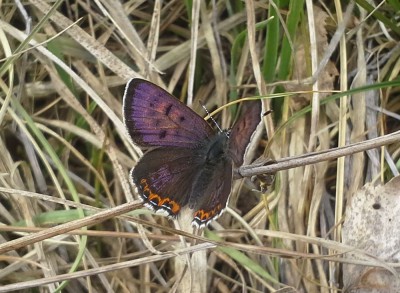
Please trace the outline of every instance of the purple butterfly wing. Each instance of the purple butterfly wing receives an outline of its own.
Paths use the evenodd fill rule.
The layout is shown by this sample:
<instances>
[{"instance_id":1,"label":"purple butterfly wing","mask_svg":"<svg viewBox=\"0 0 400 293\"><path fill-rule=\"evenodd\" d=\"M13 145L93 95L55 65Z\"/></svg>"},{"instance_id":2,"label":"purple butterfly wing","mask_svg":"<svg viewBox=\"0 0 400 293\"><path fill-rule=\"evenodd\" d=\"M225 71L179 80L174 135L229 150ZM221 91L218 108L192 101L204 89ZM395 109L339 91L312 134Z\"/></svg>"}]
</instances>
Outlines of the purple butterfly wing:
<instances>
[{"instance_id":1,"label":"purple butterfly wing","mask_svg":"<svg viewBox=\"0 0 400 293\"><path fill-rule=\"evenodd\" d=\"M166 147L168 146L193 148L206 139L213 135L213 131L206 121L184 104L163 89L152 83L141 79L132 79L126 86L123 102L123 110L124 122L132 141L141 147Z\"/></svg>"},{"instance_id":2,"label":"purple butterfly wing","mask_svg":"<svg viewBox=\"0 0 400 293\"><path fill-rule=\"evenodd\" d=\"M232 159L237 167L241 166L243 163L243 159L248 145L257 127L261 121L261 116L262 106L260 100L255 100L257 101L244 102L241 110L241 114L231 130L229 142L229 152Z\"/></svg>"},{"instance_id":3,"label":"purple butterfly wing","mask_svg":"<svg viewBox=\"0 0 400 293\"><path fill-rule=\"evenodd\" d=\"M164 211L170 216L176 216L179 212L181 208L187 204L192 187L193 182L198 173L201 166L201 161L196 154L199 151L195 149L177 147L179 148L157 148L146 153L132 170L131 175L132 181L137 186L138 191L146 206L156 211Z\"/></svg>"},{"instance_id":4,"label":"purple butterfly wing","mask_svg":"<svg viewBox=\"0 0 400 293\"><path fill-rule=\"evenodd\" d=\"M195 210L192 225L199 228L202 228L206 226L213 220L217 219L222 214L226 207L231 192L232 184L232 161L226 157L222 157L216 165L211 175L211 181L208 177L208 183L204 184L202 189L202 179L197 180L199 184L193 188L200 194L192 193L191 198L197 198L196 203L190 202L189 206Z\"/></svg>"}]
</instances>

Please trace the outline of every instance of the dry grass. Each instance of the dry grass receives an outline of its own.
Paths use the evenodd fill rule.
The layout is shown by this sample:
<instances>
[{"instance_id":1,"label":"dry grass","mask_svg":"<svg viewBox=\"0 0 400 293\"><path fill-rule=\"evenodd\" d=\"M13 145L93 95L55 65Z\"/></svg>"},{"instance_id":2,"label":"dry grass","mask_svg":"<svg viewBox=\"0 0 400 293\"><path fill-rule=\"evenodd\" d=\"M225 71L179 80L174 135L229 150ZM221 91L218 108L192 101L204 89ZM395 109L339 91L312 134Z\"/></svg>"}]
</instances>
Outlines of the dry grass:
<instances>
[{"instance_id":1,"label":"dry grass","mask_svg":"<svg viewBox=\"0 0 400 293\"><path fill-rule=\"evenodd\" d=\"M189 287L205 292L337 292L343 287L341 272L343 262L383 267L394 273L395 266L341 242L341 227L348 198L367 182L385 182L398 174L399 142L378 149L379 141L373 149L337 159L324 159L318 163L279 171L268 195L252 191L245 180L236 181L227 212L201 235L193 235L182 216L179 223L183 230L174 228L177 224L141 208L129 183L128 173L142 152L129 141L121 120L121 103L125 83L131 77L144 77L164 87L202 114L198 101L213 109L241 97L262 96L265 110L273 109L273 114L265 117L265 129L256 156L264 153L277 160L376 138L398 130L400 53L399 40L400 30L395 22L400 4L395 0L381 5L374 11L362 0L345 7L338 1L303 2L294 0L278 8L274 2L234 1L185 1L56 1L31 0L27 1L1 1L0 8L1 77L0 196L0 252L1 258L0 291L53 292L64 287L64 292L163 292L174 290L185 293ZM224 111L217 117L224 128L232 124L232 111ZM349 251L358 256L358 260L348 258L344 253Z\"/></svg>"}]
</instances>

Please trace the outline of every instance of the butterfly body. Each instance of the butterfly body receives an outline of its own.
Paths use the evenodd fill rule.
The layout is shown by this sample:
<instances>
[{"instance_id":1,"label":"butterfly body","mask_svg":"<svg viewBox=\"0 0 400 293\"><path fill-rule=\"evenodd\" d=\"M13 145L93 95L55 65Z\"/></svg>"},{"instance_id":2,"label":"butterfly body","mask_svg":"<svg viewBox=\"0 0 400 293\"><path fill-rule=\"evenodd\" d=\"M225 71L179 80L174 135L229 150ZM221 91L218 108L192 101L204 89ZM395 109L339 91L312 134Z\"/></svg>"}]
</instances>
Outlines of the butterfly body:
<instances>
[{"instance_id":1,"label":"butterfly body","mask_svg":"<svg viewBox=\"0 0 400 293\"><path fill-rule=\"evenodd\" d=\"M217 218L225 209L232 186L233 165L240 162L248 142L259 121L251 123L251 134L246 126L247 140L246 146L239 145L235 142L242 139L231 139L230 130L215 133L209 124L197 114L184 104L161 88L147 81L139 79L133 79L127 85L125 92L123 109L124 121L128 132L134 143L148 150L131 171L131 178L146 206L157 212L161 212L173 217L177 216L183 207L188 207L194 211L192 225L199 227L204 227L212 220ZM237 133L239 129L234 127L231 132ZM236 146L241 150L233 150ZM240 123L243 126L249 123Z\"/></svg>"}]
</instances>

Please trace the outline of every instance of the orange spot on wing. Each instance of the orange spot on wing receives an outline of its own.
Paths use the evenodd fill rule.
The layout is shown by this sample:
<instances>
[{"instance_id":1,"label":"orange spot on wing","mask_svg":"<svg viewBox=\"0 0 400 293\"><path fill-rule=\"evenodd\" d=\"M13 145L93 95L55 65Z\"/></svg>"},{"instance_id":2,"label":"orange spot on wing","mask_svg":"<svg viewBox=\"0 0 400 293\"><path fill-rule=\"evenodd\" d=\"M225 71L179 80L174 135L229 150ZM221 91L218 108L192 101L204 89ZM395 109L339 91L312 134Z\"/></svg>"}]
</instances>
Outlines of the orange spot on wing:
<instances>
[{"instance_id":1,"label":"orange spot on wing","mask_svg":"<svg viewBox=\"0 0 400 293\"><path fill-rule=\"evenodd\" d=\"M214 217L218 216L222 209L222 205L220 204L218 204L215 208L210 211L206 211L202 209L195 212L194 214L194 218L198 218L201 222L205 222L209 220L214 218Z\"/></svg>"},{"instance_id":2,"label":"orange spot on wing","mask_svg":"<svg viewBox=\"0 0 400 293\"><path fill-rule=\"evenodd\" d=\"M143 192L141 195L145 201L146 201L153 206L156 210L161 208L165 210L171 214L172 215L177 215L182 207L175 201L166 196L165 197L156 193L152 191L147 179L144 178L140 180L140 182L141 188Z\"/></svg>"}]
</instances>

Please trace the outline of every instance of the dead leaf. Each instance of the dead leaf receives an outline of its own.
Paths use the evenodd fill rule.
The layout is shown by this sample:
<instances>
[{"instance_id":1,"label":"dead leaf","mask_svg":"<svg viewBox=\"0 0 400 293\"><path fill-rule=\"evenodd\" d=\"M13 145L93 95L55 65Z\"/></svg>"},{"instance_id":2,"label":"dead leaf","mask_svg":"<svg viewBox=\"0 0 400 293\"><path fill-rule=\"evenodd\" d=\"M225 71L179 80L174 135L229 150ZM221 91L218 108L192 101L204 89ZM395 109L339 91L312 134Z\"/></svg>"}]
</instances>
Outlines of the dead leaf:
<instances>
[{"instance_id":1,"label":"dead leaf","mask_svg":"<svg viewBox=\"0 0 400 293\"><path fill-rule=\"evenodd\" d=\"M355 193L348 203L345 220L342 232L342 238L344 243L363 250L382 261L391 262L400 262L400 176L397 176L385 185L375 187L370 184L366 184L362 189ZM381 268L345 264L343 267L343 282L347 292L400 292L400 281L399 277L394 275L390 272ZM348 256L353 257L350 253Z\"/></svg>"}]
</instances>

